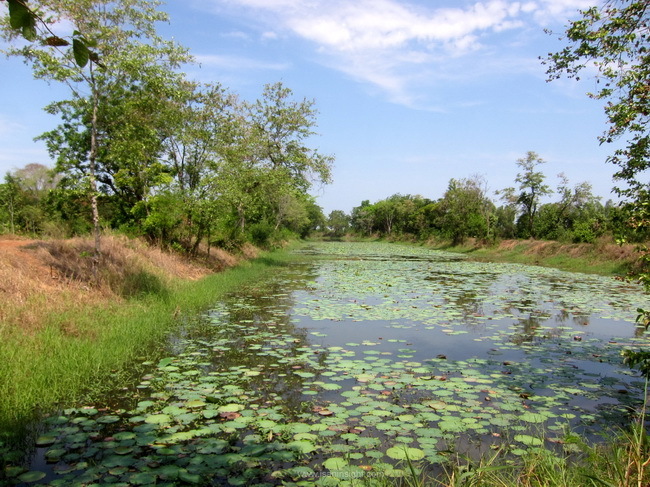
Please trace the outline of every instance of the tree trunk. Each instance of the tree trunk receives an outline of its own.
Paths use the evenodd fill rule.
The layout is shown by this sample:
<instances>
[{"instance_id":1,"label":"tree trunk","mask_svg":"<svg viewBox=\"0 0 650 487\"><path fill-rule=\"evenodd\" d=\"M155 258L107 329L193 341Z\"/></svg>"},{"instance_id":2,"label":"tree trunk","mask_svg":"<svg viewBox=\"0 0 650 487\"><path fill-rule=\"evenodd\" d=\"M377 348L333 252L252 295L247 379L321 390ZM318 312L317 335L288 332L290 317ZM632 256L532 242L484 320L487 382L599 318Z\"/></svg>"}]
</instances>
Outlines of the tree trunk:
<instances>
[{"instance_id":1,"label":"tree trunk","mask_svg":"<svg viewBox=\"0 0 650 487\"><path fill-rule=\"evenodd\" d=\"M91 61L90 66L90 70L92 93L92 107L91 130L91 143L89 159L89 178L91 194L91 202L93 223L94 235L94 252L92 264L92 271L96 283L98 283L98 269L101 255L100 236L101 231L99 217L97 195L96 168L97 149L98 99L97 88L93 72L93 64Z\"/></svg>"}]
</instances>

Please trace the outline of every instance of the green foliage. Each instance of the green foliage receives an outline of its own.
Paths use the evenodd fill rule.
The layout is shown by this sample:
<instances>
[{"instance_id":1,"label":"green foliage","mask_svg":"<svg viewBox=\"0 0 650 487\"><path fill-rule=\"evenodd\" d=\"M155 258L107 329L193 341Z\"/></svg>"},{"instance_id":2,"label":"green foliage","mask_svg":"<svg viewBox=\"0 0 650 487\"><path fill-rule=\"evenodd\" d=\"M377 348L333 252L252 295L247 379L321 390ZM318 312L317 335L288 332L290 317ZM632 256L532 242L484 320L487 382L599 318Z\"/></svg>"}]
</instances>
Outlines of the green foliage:
<instances>
[{"instance_id":1,"label":"green foliage","mask_svg":"<svg viewBox=\"0 0 650 487\"><path fill-rule=\"evenodd\" d=\"M338 238L343 237L346 233L349 227L350 217L340 210L333 210L329 215L326 224L330 231L330 236Z\"/></svg>"},{"instance_id":2,"label":"green foliage","mask_svg":"<svg viewBox=\"0 0 650 487\"><path fill-rule=\"evenodd\" d=\"M541 198L553 192L548 185L544 184L545 176L542 172L536 170L537 166L546 162L534 152L528 151L525 158L521 158L517 160L517 164L521 169L514 181L520 184L518 188L507 188L501 191L504 200L510 204L516 205L519 209L520 214L517 220L517 232L519 237L523 238L536 237L535 230L535 222Z\"/></svg>"},{"instance_id":3,"label":"green foliage","mask_svg":"<svg viewBox=\"0 0 650 487\"><path fill-rule=\"evenodd\" d=\"M597 235L593 228L593 225L589 222L579 222L574 225L572 235L572 241L575 243L594 243L597 237Z\"/></svg>"},{"instance_id":4,"label":"green foliage","mask_svg":"<svg viewBox=\"0 0 650 487\"><path fill-rule=\"evenodd\" d=\"M648 94L648 79L650 75L650 57L647 52L650 45L649 1L615 0L582 12L582 18L570 23L564 35L569 45L557 53L550 53L547 60L549 80L564 76L579 79L580 73L588 66L597 68L597 90L588 94L592 98L605 101L605 112L608 118L608 127L600 138L601 143L609 143L624 138L625 147L615 150L608 160L619 168L614 177L626 185L622 188L616 188L619 194L629 197L631 201L628 205L630 226L633 234L640 231L645 236L636 239L643 241L647 236L648 220L648 182L642 175L650 166L650 98ZM650 352L642 351L625 351L625 362L631 367L639 369L646 377L650 376ZM635 276L648 288L647 253L642 245L639 250L639 265ZM639 308L636 322L648 329L648 312Z\"/></svg>"},{"instance_id":5,"label":"green foliage","mask_svg":"<svg viewBox=\"0 0 650 487\"><path fill-rule=\"evenodd\" d=\"M274 226L266 222L260 222L251 225L249 229L250 235L251 240L254 244L264 248L268 246L270 239L274 232Z\"/></svg>"},{"instance_id":6,"label":"green foliage","mask_svg":"<svg viewBox=\"0 0 650 487\"><path fill-rule=\"evenodd\" d=\"M650 167L650 135L648 130L650 107L647 81L650 74L650 59L648 52L650 42L648 10L650 6L646 0L615 0L583 11L580 19L570 23L563 37L569 45L557 53L549 53L547 60L549 80L553 80L565 76L578 79L585 69L595 67L597 71L596 90L588 96L605 102L605 111L608 118L608 128L600 137L601 143L608 143L625 138L626 146L615 151L608 161L619 167L615 178L626 183L627 187L618 189L619 193L637 199L638 190L648 186L637 178Z\"/></svg>"},{"instance_id":7,"label":"green foliage","mask_svg":"<svg viewBox=\"0 0 650 487\"><path fill-rule=\"evenodd\" d=\"M34 41L37 37L36 26L37 15L26 5L26 0L7 0L9 7L9 11L10 27L20 32L24 38L30 41Z\"/></svg>"},{"instance_id":8,"label":"green foliage","mask_svg":"<svg viewBox=\"0 0 650 487\"><path fill-rule=\"evenodd\" d=\"M458 181L453 178L449 183L448 188L438 205L438 220L437 225L443 234L452 240L452 244L457 245L463 243L466 238L470 237L489 238L493 206L487 197L484 190L485 182L481 177L475 177Z\"/></svg>"},{"instance_id":9,"label":"green foliage","mask_svg":"<svg viewBox=\"0 0 650 487\"><path fill-rule=\"evenodd\" d=\"M642 375L646 377L650 377L650 354L646 351L642 351L627 350L623 352L624 361L629 367L633 369L637 369Z\"/></svg>"},{"instance_id":10,"label":"green foliage","mask_svg":"<svg viewBox=\"0 0 650 487\"><path fill-rule=\"evenodd\" d=\"M251 235L248 225L271 223L273 234L280 235L284 230L306 236L325 222L321 211L307 193L312 184L330 182L332 158L310 148L306 141L314 135L317 113L312 100L295 101L291 90L280 83L265 86L261 99L245 103L219 85L201 85L187 81L179 66L192 61L188 51L174 42L165 40L156 33L155 22L168 20L157 0L40 0L26 14L39 25L36 42L25 47L9 47L6 54L21 56L32 66L36 78L65 82L71 89L71 99L51 103L45 110L61 118L61 125L41 135L56 166L59 184L38 197L48 203L30 208L12 186L2 186L0 211L9 230L39 232L47 220L65 226L67 235L85 231L89 218L98 234L100 224L128 230L131 235L145 235L164 246L175 242L192 255L204 241L236 246ZM63 16L76 27L68 38L54 36L48 29ZM19 12L26 4L11 7L12 24L2 32L9 41L15 40ZM38 15L41 10L53 13L46 18ZM22 225L18 216L29 222Z\"/></svg>"},{"instance_id":11,"label":"green foliage","mask_svg":"<svg viewBox=\"0 0 650 487\"><path fill-rule=\"evenodd\" d=\"M358 207L353 208L350 218L350 224L353 230L361 235L368 236L374 233L386 236L397 235L408 235L421 236L426 234L430 226L426 207L431 204L431 200L418 196L396 194L386 199L381 200L373 204L366 200Z\"/></svg>"},{"instance_id":12,"label":"green foliage","mask_svg":"<svg viewBox=\"0 0 650 487\"><path fill-rule=\"evenodd\" d=\"M142 207L146 207L146 212L144 217L141 222L141 226L144 233L154 240L160 243L173 242L176 230L182 222L183 218L183 207L177 195L169 192L162 192L152 197Z\"/></svg>"}]
</instances>

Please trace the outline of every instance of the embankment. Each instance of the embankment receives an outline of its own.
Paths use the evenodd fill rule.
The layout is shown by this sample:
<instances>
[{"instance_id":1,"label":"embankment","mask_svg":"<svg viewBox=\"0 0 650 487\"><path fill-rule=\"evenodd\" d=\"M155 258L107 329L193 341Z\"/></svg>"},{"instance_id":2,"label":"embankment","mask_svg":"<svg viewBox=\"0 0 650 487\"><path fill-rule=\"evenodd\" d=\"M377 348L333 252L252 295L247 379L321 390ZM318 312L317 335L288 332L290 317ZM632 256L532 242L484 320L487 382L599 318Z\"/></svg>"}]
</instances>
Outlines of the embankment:
<instances>
[{"instance_id":1,"label":"embankment","mask_svg":"<svg viewBox=\"0 0 650 487\"><path fill-rule=\"evenodd\" d=\"M215 249L198 260L192 260L148 246L141 241L108 235L102 239L102 258L98 284L93 276L91 263L92 245L91 240L43 241L7 239L0 240L0 431L10 431L36 413L71 404L80 399L88 399L108 390L125 377L120 377L133 363L139 363L162 351L161 347L168 332L182 320L205 308L241 283L251 281L274 265L282 265L282 254L269 254L257 259L255 248L247 248L237 256Z\"/></svg>"},{"instance_id":2,"label":"embankment","mask_svg":"<svg viewBox=\"0 0 650 487\"><path fill-rule=\"evenodd\" d=\"M486 244L469 239L464 245L454 246L439 242L431 242L427 244L433 248L462 253L473 259L484 261L521 263L531 265L537 265L556 268L573 272L580 272L623 277L633 270L639 256L633 244L618 245L606 237L595 243L570 244L552 241L528 240L504 240L494 244Z\"/></svg>"}]
</instances>

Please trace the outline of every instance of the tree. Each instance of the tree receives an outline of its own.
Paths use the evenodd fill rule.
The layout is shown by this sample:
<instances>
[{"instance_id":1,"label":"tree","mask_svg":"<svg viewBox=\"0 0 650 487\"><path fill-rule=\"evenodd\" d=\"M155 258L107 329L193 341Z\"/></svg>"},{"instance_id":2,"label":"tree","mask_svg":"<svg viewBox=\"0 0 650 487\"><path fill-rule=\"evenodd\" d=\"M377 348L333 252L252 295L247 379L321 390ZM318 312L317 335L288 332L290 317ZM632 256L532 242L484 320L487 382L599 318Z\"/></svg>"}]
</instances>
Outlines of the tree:
<instances>
[{"instance_id":1,"label":"tree","mask_svg":"<svg viewBox=\"0 0 650 487\"><path fill-rule=\"evenodd\" d=\"M306 238L313 232L320 230L324 230L326 225L326 219L322 208L318 205L313 197L309 195L306 195L305 208L307 215L307 220L300 230L300 234L301 238Z\"/></svg>"},{"instance_id":2,"label":"tree","mask_svg":"<svg viewBox=\"0 0 650 487\"><path fill-rule=\"evenodd\" d=\"M162 132L163 136L163 158L172 180L166 190L175 193L181 217L181 224L175 227L174 238L192 254L196 254L200 243L206 236L209 246L214 229L217 225L218 214L227 211L225 202L235 189L229 177L233 172L229 167L240 163L243 126L241 122L241 109L236 97L219 85L196 86L188 83L179 86L180 95L169 107Z\"/></svg>"},{"instance_id":3,"label":"tree","mask_svg":"<svg viewBox=\"0 0 650 487\"><path fill-rule=\"evenodd\" d=\"M88 40L80 31L74 31L72 43L56 35L50 28L48 20L43 19L41 15L36 11L30 8L26 0L6 0L8 4L8 27L16 34L20 34L25 40L34 41L38 39L39 29L51 35L44 38L44 43L49 46L59 48L66 46L72 46L72 52L76 62L79 67L84 68L91 58L96 62L100 62L96 52L90 49L95 46L93 42Z\"/></svg>"},{"instance_id":4,"label":"tree","mask_svg":"<svg viewBox=\"0 0 650 487\"><path fill-rule=\"evenodd\" d=\"M62 115L66 123L77 123L78 130L63 127L72 138L67 141L64 134L59 139L70 143L66 154L77 152L76 168L89 183L95 238L94 268L96 272L100 254L100 225L97 198L97 167L99 157L104 162L108 161L105 132L110 134L111 124L100 125L102 116L110 120L111 106L107 99L115 101L116 93L110 88L137 91L142 88L142 74L148 69L155 71L155 67L165 70L189 59L185 50L180 49L171 42L165 42L155 33L155 22L167 20L167 14L156 10L160 2L154 0L39 0L30 11L36 13L44 28L31 30L28 37L34 41L26 46L9 48L7 54L21 56L32 65L35 78L67 83L73 96L71 101L50 105L50 111ZM76 29L67 40L52 34L52 28L70 22ZM17 23L11 21L17 14L12 9L7 27L2 32L5 39L14 40L18 34L16 30ZM59 159L60 166L66 162L62 152L58 150L56 140L50 139L49 152ZM126 120L124 126L130 141L134 141L134 134L127 131L139 125ZM66 43L73 46L71 50L59 50ZM136 95L127 100L141 100ZM138 111L128 111L138 117Z\"/></svg>"},{"instance_id":5,"label":"tree","mask_svg":"<svg viewBox=\"0 0 650 487\"><path fill-rule=\"evenodd\" d=\"M372 234L374 222L374 205L371 205L369 200L363 200L360 205L352 209L351 218L351 225L354 231L362 235L367 236Z\"/></svg>"},{"instance_id":6,"label":"tree","mask_svg":"<svg viewBox=\"0 0 650 487\"><path fill-rule=\"evenodd\" d=\"M373 206L373 210L375 223L380 231L385 235L391 235L393 231L395 223L398 218L398 204L402 197L400 194L396 194L388 198L377 202Z\"/></svg>"},{"instance_id":7,"label":"tree","mask_svg":"<svg viewBox=\"0 0 650 487\"><path fill-rule=\"evenodd\" d=\"M350 218L344 211L340 210L334 210L328 215L327 225L330 230L333 237L340 238L344 236L347 231L349 227Z\"/></svg>"},{"instance_id":8,"label":"tree","mask_svg":"<svg viewBox=\"0 0 650 487\"><path fill-rule=\"evenodd\" d=\"M582 18L570 23L565 35L569 45L559 52L549 54L547 61L550 65L547 72L550 80L565 76L578 79L581 72L587 67L596 66L598 90L588 96L605 102L605 111L608 118L608 128L600 137L600 143L609 143L621 138L625 140L624 148L616 150L607 160L619 167L613 178L627 184L625 188L615 188L619 194L630 198L631 216L629 223L632 228L645 232L650 224L650 184L639 179L650 167L650 62L650 2L646 0L607 0L604 5L583 11ZM647 378L650 374L650 353L644 351L628 353L626 360L633 366L641 365L641 370ZM638 277L650 289L650 250L644 246L640 246L640 258L643 268ZM637 321L645 324L646 330L650 322L650 312L640 309Z\"/></svg>"},{"instance_id":9,"label":"tree","mask_svg":"<svg viewBox=\"0 0 650 487\"><path fill-rule=\"evenodd\" d=\"M525 158L521 158L517 160L517 165L523 170L516 175L515 182L519 183L518 190L514 188L507 188L499 192L507 202L517 204L520 210L520 215L517 222L518 232L519 236L524 238L535 237L534 230L534 225L541 197L553 192L548 185L544 184L545 176L543 173L535 170L538 165L545 163L534 151L528 151Z\"/></svg>"},{"instance_id":10,"label":"tree","mask_svg":"<svg viewBox=\"0 0 650 487\"><path fill-rule=\"evenodd\" d=\"M493 205L487 197L484 190L485 182L481 176L474 176L463 180L450 179L446 193L439 202L437 210L439 222L437 222L443 234L451 238L454 245L461 244L468 237L489 237L490 219Z\"/></svg>"},{"instance_id":11,"label":"tree","mask_svg":"<svg viewBox=\"0 0 650 487\"><path fill-rule=\"evenodd\" d=\"M30 163L22 168L13 171L13 175L19 180L22 188L33 195L38 198L44 197L47 192L55 188L58 178L54 175L52 170L43 164L35 163Z\"/></svg>"},{"instance_id":12,"label":"tree","mask_svg":"<svg viewBox=\"0 0 650 487\"><path fill-rule=\"evenodd\" d=\"M4 178L4 183L0 185L0 208L3 209L9 224L9 229L12 234L16 233L16 225L17 213L23 199L23 196L18 179L10 173L7 173Z\"/></svg>"},{"instance_id":13,"label":"tree","mask_svg":"<svg viewBox=\"0 0 650 487\"><path fill-rule=\"evenodd\" d=\"M626 139L625 148L616 150L608 160L619 167L614 178L627 183L627 188L616 188L620 194L636 199L647 198L648 185L637 178L650 167L650 84L650 1L608 0L600 7L594 7L582 12L582 18L569 24L564 37L569 45L557 53L550 53L545 61L549 66L547 72L549 81L565 76L579 79L583 70L590 72L593 65L597 70L596 81L598 90L587 94L592 98L605 101L605 110L608 120L608 128L600 137L600 143L609 143L619 139Z\"/></svg>"},{"instance_id":14,"label":"tree","mask_svg":"<svg viewBox=\"0 0 650 487\"><path fill-rule=\"evenodd\" d=\"M324 184L331 182L331 168L334 157L320 154L317 150L309 148L306 144L307 139L315 135L313 129L316 125L317 111L314 107L314 100L292 101L292 91L281 83L266 85L261 99L248 106L253 135L256 139L257 148L255 156L260 164L273 171L284 173L289 179L291 185L305 193L315 181Z\"/></svg>"}]
</instances>

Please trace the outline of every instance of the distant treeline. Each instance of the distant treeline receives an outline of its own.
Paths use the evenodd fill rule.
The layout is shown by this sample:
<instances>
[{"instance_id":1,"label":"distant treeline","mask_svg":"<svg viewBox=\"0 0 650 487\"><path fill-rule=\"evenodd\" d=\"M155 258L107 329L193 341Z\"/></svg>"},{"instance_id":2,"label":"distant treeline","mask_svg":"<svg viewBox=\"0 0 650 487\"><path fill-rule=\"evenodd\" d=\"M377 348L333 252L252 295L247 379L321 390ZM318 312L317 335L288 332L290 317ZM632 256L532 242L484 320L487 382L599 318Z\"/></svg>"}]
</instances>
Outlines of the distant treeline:
<instances>
[{"instance_id":1,"label":"distant treeline","mask_svg":"<svg viewBox=\"0 0 650 487\"><path fill-rule=\"evenodd\" d=\"M586 181L571 185L563 174L558 175L557 187L552 190L539 166L545 162L532 151L516 162L520 169L513 186L496 191L494 200L489 196L487 179L477 175L462 179L451 179L444 194L437 200L419 196L397 194L376 202L364 201L349 214L337 209L326 216L308 193L308 174L315 169L322 181L329 177L329 159L314 158L322 165L300 170L282 164L274 165L272 156L259 154L267 145L258 139L246 139L250 146L237 149L258 153L257 157L231 156L226 160L216 152L209 156L195 147L181 148L171 143L154 165L160 182L139 195L131 185L134 180L103 170L99 180L104 182L99 200L104 228L149 238L153 243L195 253L201 242L230 249L248 241L263 246L284 239L305 238L317 232L338 238L347 235L419 239L438 238L461 244L469 237L487 241L502 239L531 238L590 244L601 236L623 237L627 241L645 241L650 235L650 230L629 227L630 214L626 205L609 201L603 204ZM87 185L72 172L52 169L40 164L30 164L7 174L0 188L0 229L5 232L62 237L87 234L93 229ZM273 92L288 95L289 91L279 85L267 87L266 97ZM309 113L305 106L293 105L294 115ZM542 203L542 198L555 201ZM259 107L260 113L269 112Z\"/></svg>"},{"instance_id":2,"label":"distant treeline","mask_svg":"<svg viewBox=\"0 0 650 487\"><path fill-rule=\"evenodd\" d=\"M397 194L373 203L367 200L353 209L350 215L338 210L331 212L327 223L329 235L337 237L350 233L364 237L373 236L422 239L435 238L448 240L455 244L461 244L469 237L487 241L499 239L530 238L554 240L578 243L591 243L604 234L623 237L628 241L643 241L649 236L648 230L630 228L627 206L609 201L604 204L593 194L590 183L582 182L572 186L563 174L558 175L559 183L554 189L546 183L546 176L537 168L545 162L534 152L530 152L516 162L520 170L515 179L515 186L496 191L496 202L489 197L487 182L483 176L474 176L464 179L451 179L443 196L436 200L418 196ZM542 198L555 200L542 204Z\"/></svg>"}]
</instances>

